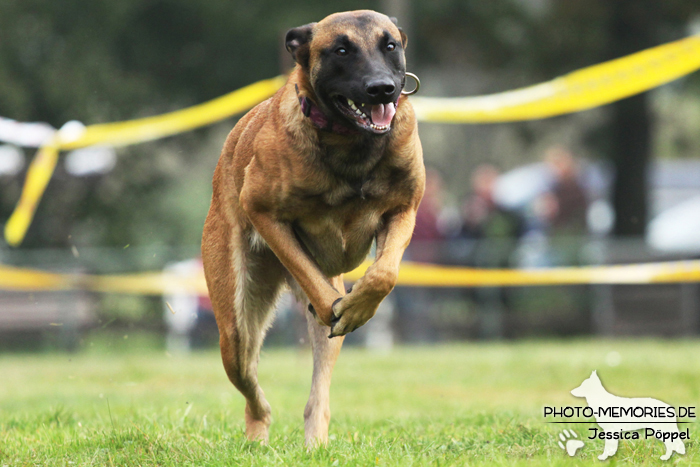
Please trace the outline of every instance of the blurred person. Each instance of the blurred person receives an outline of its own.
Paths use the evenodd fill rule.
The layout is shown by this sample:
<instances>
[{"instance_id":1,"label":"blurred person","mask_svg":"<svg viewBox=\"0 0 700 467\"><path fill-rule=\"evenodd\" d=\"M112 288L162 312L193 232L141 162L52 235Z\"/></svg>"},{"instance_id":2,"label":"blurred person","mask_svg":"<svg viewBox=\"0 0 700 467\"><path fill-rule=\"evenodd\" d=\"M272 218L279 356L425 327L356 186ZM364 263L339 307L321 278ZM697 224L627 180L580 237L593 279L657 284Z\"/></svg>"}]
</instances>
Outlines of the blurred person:
<instances>
[{"instance_id":1,"label":"blurred person","mask_svg":"<svg viewBox=\"0 0 700 467\"><path fill-rule=\"evenodd\" d=\"M545 238L540 249L541 256L536 265L549 266L575 265L580 263L579 254L587 232L586 218L588 206L588 202L586 192L579 178L580 174L579 163L570 150L563 146L557 145L549 148L545 153L543 159L551 176L551 185L549 189L535 200L533 204L534 216L537 220L538 228Z\"/></svg>"},{"instance_id":2,"label":"blurred person","mask_svg":"<svg viewBox=\"0 0 700 467\"><path fill-rule=\"evenodd\" d=\"M439 227L439 220L444 200L444 185L442 175L435 168L426 168L426 183L424 195L417 212L414 230L411 242L404 255L405 260L434 264L441 262L440 253L444 237ZM414 342L419 341L423 342L434 340L436 335L432 320L436 303L439 293L438 289L425 287L399 287L393 295L396 304L395 323L398 334L403 341Z\"/></svg>"},{"instance_id":3,"label":"blurred person","mask_svg":"<svg viewBox=\"0 0 700 467\"><path fill-rule=\"evenodd\" d=\"M551 185L548 191L540 196L534 204L535 215L540 219L542 235L529 244L532 261L529 266L563 267L578 266L582 264L581 254L587 239L587 223L588 197L580 176L580 162L569 148L556 144L545 151L543 160L551 176ZM568 315L571 321L577 316L584 322L590 322L591 301L590 286L559 286L548 288L549 310L556 309L559 315Z\"/></svg>"},{"instance_id":4,"label":"blurred person","mask_svg":"<svg viewBox=\"0 0 700 467\"><path fill-rule=\"evenodd\" d=\"M426 185L423 199L417 211L414 230L412 238L412 242L434 242L444 239L439 227L439 218L443 207L444 197L443 191L444 187L442 176L437 170L430 168L426 168ZM427 258L428 263L435 258Z\"/></svg>"},{"instance_id":5,"label":"blurred person","mask_svg":"<svg viewBox=\"0 0 700 467\"><path fill-rule=\"evenodd\" d=\"M495 186L501 172L492 164L481 164L474 171L471 178L472 193L463 204L462 212L463 216L462 237L478 240L483 239L517 239L522 235L524 224L522 217L515 212L507 209L497 204L494 198ZM501 265L508 262L507 256L491 266Z\"/></svg>"},{"instance_id":6,"label":"blurred person","mask_svg":"<svg viewBox=\"0 0 700 467\"><path fill-rule=\"evenodd\" d=\"M553 185L547 199L544 213L549 223L550 235L582 235L586 233L586 216L588 205L586 193L579 179L580 171L579 164L570 150L563 146L558 145L550 148L545 153L544 160L553 175Z\"/></svg>"},{"instance_id":7,"label":"blurred person","mask_svg":"<svg viewBox=\"0 0 700 467\"><path fill-rule=\"evenodd\" d=\"M218 339L218 332L211 305L208 295L198 295L181 291L178 286L164 295L164 321L167 329L166 340L166 348L171 353L189 353L193 348L202 347ZM163 272L186 278L190 278L202 273L203 268L201 258L196 258L166 265Z\"/></svg>"},{"instance_id":8,"label":"blurred person","mask_svg":"<svg viewBox=\"0 0 700 467\"><path fill-rule=\"evenodd\" d=\"M507 268L511 266L513 254L524 231L524 220L519 214L500 205L495 201L494 194L497 181L501 173L493 164L481 164L474 171L471 178L472 193L465 201L462 208L463 216L462 237L474 241L470 264L482 268ZM480 318L480 336L486 338L497 338L503 336L503 314L508 308L508 292L501 287L475 288L473 295Z\"/></svg>"},{"instance_id":9,"label":"blurred person","mask_svg":"<svg viewBox=\"0 0 700 467\"><path fill-rule=\"evenodd\" d=\"M587 233L587 223L588 199L586 191L580 180L580 163L569 149L561 145L556 145L547 149L543 157L547 179L545 190L531 201L527 207L528 216L528 231L519 252L519 265L523 267L546 267L577 264L581 242Z\"/></svg>"}]
</instances>

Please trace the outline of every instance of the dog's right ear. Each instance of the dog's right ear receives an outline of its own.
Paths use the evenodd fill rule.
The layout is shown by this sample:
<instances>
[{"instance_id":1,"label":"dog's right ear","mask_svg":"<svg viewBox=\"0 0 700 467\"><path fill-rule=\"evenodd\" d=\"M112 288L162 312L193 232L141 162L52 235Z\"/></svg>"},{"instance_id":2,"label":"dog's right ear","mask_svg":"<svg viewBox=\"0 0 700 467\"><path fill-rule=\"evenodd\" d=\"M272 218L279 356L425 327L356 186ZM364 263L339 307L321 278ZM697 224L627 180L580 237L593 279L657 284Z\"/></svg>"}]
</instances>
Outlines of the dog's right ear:
<instances>
[{"instance_id":1,"label":"dog's right ear","mask_svg":"<svg viewBox=\"0 0 700 467\"><path fill-rule=\"evenodd\" d=\"M396 17L390 17L390 19L397 27L400 33L402 45L404 49L407 47L407 42L408 40L406 35L402 29L402 28L398 26L398 21Z\"/></svg>"},{"instance_id":2,"label":"dog's right ear","mask_svg":"<svg viewBox=\"0 0 700 467\"><path fill-rule=\"evenodd\" d=\"M292 56L296 63L300 64L303 68L308 69L309 63L309 57L310 43L312 36L313 28L317 23L314 22L295 28L289 30L286 35L285 42L285 46L287 50Z\"/></svg>"}]
</instances>

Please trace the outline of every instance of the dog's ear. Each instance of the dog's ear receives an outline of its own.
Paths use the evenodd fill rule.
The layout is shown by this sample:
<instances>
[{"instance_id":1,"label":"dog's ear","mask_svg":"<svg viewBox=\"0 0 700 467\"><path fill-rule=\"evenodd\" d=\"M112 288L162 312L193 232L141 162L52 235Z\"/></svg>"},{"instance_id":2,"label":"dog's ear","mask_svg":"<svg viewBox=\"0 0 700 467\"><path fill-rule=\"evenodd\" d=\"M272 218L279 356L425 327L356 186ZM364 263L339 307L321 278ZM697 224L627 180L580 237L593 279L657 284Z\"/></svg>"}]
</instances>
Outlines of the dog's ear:
<instances>
[{"instance_id":1,"label":"dog's ear","mask_svg":"<svg viewBox=\"0 0 700 467\"><path fill-rule=\"evenodd\" d=\"M398 21L396 17L390 17L390 19L397 27L400 33L401 37L402 47L405 49L407 46L407 37L405 33L403 32L402 28L398 26Z\"/></svg>"},{"instance_id":2,"label":"dog's ear","mask_svg":"<svg viewBox=\"0 0 700 467\"><path fill-rule=\"evenodd\" d=\"M318 23L314 22L295 28L289 30L286 35L285 42L285 46L288 52L291 54L295 61L305 68L308 68L310 43L314 26Z\"/></svg>"}]
</instances>

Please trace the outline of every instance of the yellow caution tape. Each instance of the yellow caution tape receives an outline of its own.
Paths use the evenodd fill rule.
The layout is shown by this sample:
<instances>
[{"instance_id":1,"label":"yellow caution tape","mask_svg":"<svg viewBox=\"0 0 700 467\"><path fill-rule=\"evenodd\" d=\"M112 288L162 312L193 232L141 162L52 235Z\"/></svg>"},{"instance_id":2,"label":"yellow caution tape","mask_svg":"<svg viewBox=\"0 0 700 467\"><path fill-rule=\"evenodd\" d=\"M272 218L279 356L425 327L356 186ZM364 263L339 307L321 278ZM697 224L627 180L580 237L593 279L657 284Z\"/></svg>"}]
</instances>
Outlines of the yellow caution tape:
<instances>
[{"instance_id":1,"label":"yellow caution tape","mask_svg":"<svg viewBox=\"0 0 700 467\"><path fill-rule=\"evenodd\" d=\"M183 275L161 272L152 272L117 275L64 274L48 272L39 270L0 265L0 290L33 291L85 290L106 293L118 293L142 295L160 295L172 293L189 293L201 295L207 295L207 288L203 274Z\"/></svg>"},{"instance_id":2,"label":"yellow caution tape","mask_svg":"<svg viewBox=\"0 0 700 467\"><path fill-rule=\"evenodd\" d=\"M71 281L69 276L53 273L29 269L25 269L6 266L0 266L0 290L40 291L44 291L67 290L71 289Z\"/></svg>"},{"instance_id":3,"label":"yellow caution tape","mask_svg":"<svg viewBox=\"0 0 700 467\"><path fill-rule=\"evenodd\" d=\"M480 123L530 120L550 117L584 110L607 104L654 88L700 69L700 36L696 35L576 71L548 82L507 92L483 96L456 98L439 98L417 97L410 98L420 121L448 123Z\"/></svg>"},{"instance_id":4,"label":"yellow caution tape","mask_svg":"<svg viewBox=\"0 0 700 467\"><path fill-rule=\"evenodd\" d=\"M691 37L656 47L625 57L583 69L548 82L517 90L492 95L460 98L411 98L418 118L422 121L450 123L484 123L539 119L583 110L610 103L653 88L700 69L700 35ZM149 141L214 123L248 109L271 95L284 84L285 77L278 77L255 83L221 97L200 105L158 116L123 122L88 126L80 137L70 138L58 132L56 138L40 150L30 167L20 201L5 227L5 238L9 245L16 246L20 244L33 217L37 205L53 172L59 151L97 144L119 146Z\"/></svg>"},{"instance_id":5,"label":"yellow caution tape","mask_svg":"<svg viewBox=\"0 0 700 467\"><path fill-rule=\"evenodd\" d=\"M53 142L40 148L37 154L29 167L22 193L15 209L5 226L5 239L9 245L16 246L20 244L24 237L45 189L53 174L58 159L59 151L58 145Z\"/></svg>"},{"instance_id":6,"label":"yellow caution tape","mask_svg":"<svg viewBox=\"0 0 700 467\"><path fill-rule=\"evenodd\" d=\"M188 292L200 295L208 295L204 274L182 275L177 275L170 273L151 272L138 274L122 275L89 276L83 279L86 288L93 291L101 292L135 294L144 295L158 295Z\"/></svg>"},{"instance_id":7,"label":"yellow caution tape","mask_svg":"<svg viewBox=\"0 0 700 467\"><path fill-rule=\"evenodd\" d=\"M396 285L438 287L491 287L591 284L638 284L700 282L700 260L606 266L572 267L521 270L465 268L441 266L408 262L402 263ZM159 295L177 293L208 294L203 274L183 275L157 272L117 275L87 275L51 273L37 270L0 266L0 289L34 291L47 290L88 290L96 292L119 293L145 295ZM354 282L363 275L371 263L365 262L355 270L345 275L347 281Z\"/></svg>"},{"instance_id":8,"label":"yellow caution tape","mask_svg":"<svg viewBox=\"0 0 700 467\"><path fill-rule=\"evenodd\" d=\"M260 81L208 102L185 109L157 116L128 121L88 126L82 134L76 138L71 138L58 132L54 139L40 149L30 166L20 200L5 227L5 239L10 246L18 246L24 237L34 215L38 203L42 196L55 168L59 152L98 144L116 146L121 146L148 141L180 133L213 123L247 110L275 93L286 81L285 77L280 76L272 79Z\"/></svg>"},{"instance_id":9,"label":"yellow caution tape","mask_svg":"<svg viewBox=\"0 0 700 467\"><path fill-rule=\"evenodd\" d=\"M642 284L676 282L700 282L700 261L692 261L664 262L624 265L550 268L513 270L505 269L487 269L441 266L408 262L401 263L397 284L411 286L452 287L521 286L580 284ZM355 281L363 275L371 263L366 263L344 276L348 281Z\"/></svg>"},{"instance_id":10,"label":"yellow caution tape","mask_svg":"<svg viewBox=\"0 0 700 467\"><path fill-rule=\"evenodd\" d=\"M286 81L286 77L280 76L274 78L260 81L247 86L223 96L199 105L161 115L123 122L87 126L85 133L79 139L72 141L62 141L61 149L74 149L98 144L102 145L121 146L149 141L184 132L220 121L247 110L273 95Z\"/></svg>"}]
</instances>

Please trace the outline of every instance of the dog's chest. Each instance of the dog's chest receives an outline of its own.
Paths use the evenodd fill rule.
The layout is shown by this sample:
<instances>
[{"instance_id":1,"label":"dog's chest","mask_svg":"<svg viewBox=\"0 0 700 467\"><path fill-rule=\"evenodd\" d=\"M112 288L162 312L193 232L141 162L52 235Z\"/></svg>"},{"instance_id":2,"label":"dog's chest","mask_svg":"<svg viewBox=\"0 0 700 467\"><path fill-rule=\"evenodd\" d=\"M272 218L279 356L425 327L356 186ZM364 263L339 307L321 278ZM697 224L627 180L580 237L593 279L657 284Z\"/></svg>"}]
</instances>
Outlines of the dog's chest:
<instances>
[{"instance_id":1,"label":"dog's chest","mask_svg":"<svg viewBox=\"0 0 700 467\"><path fill-rule=\"evenodd\" d=\"M371 200L380 198L386 195L389 190L389 185L387 181L377 178L370 174L364 177L358 179L345 181L339 183L320 195L321 200L328 206L334 208L348 203L355 202L361 207L363 201Z\"/></svg>"},{"instance_id":2,"label":"dog's chest","mask_svg":"<svg viewBox=\"0 0 700 467\"><path fill-rule=\"evenodd\" d=\"M297 237L327 276L331 277L351 270L358 266L367 256L385 213L393 208L397 202L405 197L402 190L398 189L405 176L404 172L385 162L369 165L351 174L347 171L343 174L325 180L321 186L306 185L298 190L290 199L290 209ZM352 166L348 164L346 170Z\"/></svg>"},{"instance_id":3,"label":"dog's chest","mask_svg":"<svg viewBox=\"0 0 700 467\"><path fill-rule=\"evenodd\" d=\"M368 189L363 198L359 191L362 187L355 190L339 189L322 196L329 202L316 203L316 209L310 210L296 220L294 224L296 235L307 250L314 258L324 273L329 276L335 276L353 269L359 265L367 256L377 231L381 224L382 212L378 207L376 198L372 198L372 185L368 184L365 188Z\"/></svg>"}]
</instances>

